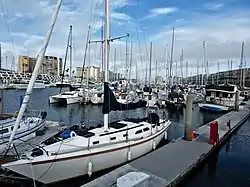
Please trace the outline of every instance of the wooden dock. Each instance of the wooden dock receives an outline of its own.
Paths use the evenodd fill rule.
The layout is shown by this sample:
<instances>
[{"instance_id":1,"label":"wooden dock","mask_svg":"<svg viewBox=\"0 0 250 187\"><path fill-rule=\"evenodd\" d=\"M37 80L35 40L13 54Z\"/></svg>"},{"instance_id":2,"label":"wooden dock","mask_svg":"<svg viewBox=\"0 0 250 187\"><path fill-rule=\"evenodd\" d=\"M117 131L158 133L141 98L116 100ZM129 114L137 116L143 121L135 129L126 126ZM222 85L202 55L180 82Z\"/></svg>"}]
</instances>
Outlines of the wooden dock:
<instances>
[{"instance_id":1,"label":"wooden dock","mask_svg":"<svg viewBox=\"0 0 250 187\"><path fill-rule=\"evenodd\" d=\"M158 187L175 186L205 159L216 149L241 125L246 121L250 114L249 108L245 108L238 111L233 111L220 117L214 121L218 122L219 143L215 145L209 145L210 133L210 123L203 126L195 130L195 136L196 138L192 141L187 141L180 138L174 142L166 145L151 153L146 155L119 168L82 186L83 187L108 187L116 185L117 179L122 176L130 172L142 172L150 175L148 182L148 187ZM230 128L228 122L230 119Z\"/></svg>"}]
</instances>

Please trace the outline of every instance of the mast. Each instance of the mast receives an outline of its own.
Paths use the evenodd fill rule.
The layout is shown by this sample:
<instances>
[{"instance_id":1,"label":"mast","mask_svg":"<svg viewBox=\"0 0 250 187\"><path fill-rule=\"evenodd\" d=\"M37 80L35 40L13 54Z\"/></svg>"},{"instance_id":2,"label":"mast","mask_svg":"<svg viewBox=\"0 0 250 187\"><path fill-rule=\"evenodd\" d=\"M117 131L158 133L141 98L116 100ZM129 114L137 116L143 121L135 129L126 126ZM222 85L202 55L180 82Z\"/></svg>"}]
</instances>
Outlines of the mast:
<instances>
[{"instance_id":1,"label":"mast","mask_svg":"<svg viewBox=\"0 0 250 187\"><path fill-rule=\"evenodd\" d=\"M131 71L132 67L131 69L132 65L132 52L133 48L132 45L132 41L131 43L131 48L130 59L129 72L129 81L132 81L130 80L131 78Z\"/></svg>"},{"instance_id":2,"label":"mast","mask_svg":"<svg viewBox=\"0 0 250 187\"><path fill-rule=\"evenodd\" d=\"M227 80L227 85L229 83L230 69L230 61L228 59L228 70L227 77L228 75Z\"/></svg>"},{"instance_id":3,"label":"mast","mask_svg":"<svg viewBox=\"0 0 250 187\"><path fill-rule=\"evenodd\" d=\"M64 63L62 77L61 83L63 84L64 78L64 74L65 72L67 59L68 55L68 50L70 45L71 35L72 27L70 24L69 35L68 36L66 49ZM61 94L62 88L62 86L61 86L59 94L60 92Z\"/></svg>"},{"instance_id":4,"label":"mast","mask_svg":"<svg viewBox=\"0 0 250 187\"><path fill-rule=\"evenodd\" d=\"M245 78L246 64L246 60L244 58L244 63L243 76L243 90L245 86Z\"/></svg>"},{"instance_id":5,"label":"mast","mask_svg":"<svg viewBox=\"0 0 250 187\"><path fill-rule=\"evenodd\" d=\"M16 120L15 123L14 128L10 137L7 147L7 152L13 140L18 127L22 119L24 113L27 107L28 102L33 89L34 85L40 69L43 59L44 56L50 39L53 29L55 25L62 2L62 0L59 0L57 1L56 10L52 18L52 20L48 31L45 37L43 46L42 47L37 59L32 76L30 80L20 109Z\"/></svg>"},{"instance_id":6,"label":"mast","mask_svg":"<svg viewBox=\"0 0 250 187\"><path fill-rule=\"evenodd\" d=\"M127 79L128 77L128 72L129 74L128 70L129 66L128 68L128 41L127 40L128 40L126 37L126 45L125 48L126 46L125 53L126 53L125 56L125 73L126 71L125 75Z\"/></svg>"},{"instance_id":7,"label":"mast","mask_svg":"<svg viewBox=\"0 0 250 187\"><path fill-rule=\"evenodd\" d=\"M205 41L203 41L203 61L204 59L203 63L204 61L205 70L206 78L204 82L206 85L208 81L208 65L206 59L206 52Z\"/></svg>"},{"instance_id":8,"label":"mast","mask_svg":"<svg viewBox=\"0 0 250 187\"><path fill-rule=\"evenodd\" d=\"M170 60L170 66L169 73L170 71L169 75L170 73L169 79L170 77L170 85L173 85L172 68L173 60L173 53L174 39L174 29L176 28L173 28L172 39L171 53Z\"/></svg>"},{"instance_id":9,"label":"mast","mask_svg":"<svg viewBox=\"0 0 250 187\"><path fill-rule=\"evenodd\" d=\"M158 70L158 61L156 59L156 65L155 78L155 84L157 84Z\"/></svg>"},{"instance_id":10,"label":"mast","mask_svg":"<svg viewBox=\"0 0 250 187\"><path fill-rule=\"evenodd\" d=\"M81 84L82 84L84 76L83 74L84 74L85 65L86 61L87 54L87 50L90 43L89 41L91 40L89 40L90 34L90 27L91 29L90 25L89 27L87 35L87 38L85 48L84 57L82 69L81 76Z\"/></svg>"},{"instance_id":11,"label":"mast","mask_svg":"<svg viewBox=\"0 0 250 187\"><path fill-rule=\"evenodd\" d=\"M217 86L219 83L219 72L220 74L219 70L220 72L219 68L220 70L219 63L218 61L218 65L217 76Z\"/></svg>"},{"instance_id":12,"label":"mast","mask_svg":"<svg viewBox=\"0 0 250 187\"><path fill-rule=\"evenodd\" d=\"M6 57L6 70L7 70L8 58L7 54Z\"/></svg>"},{"instance_id":13,"label":"mast","mask_svg":"<svg viewBox=\"0 0 250 187\"><path fill-rule=\"evenodd\" d=\"M177 64L178 66L177 61L175 61L176 66L175 73L175 83L179 82L178 81L178 77L177 79L178 74L177 69L178 68Z\"/></svg>"},{"instance_id":14,"label":"mast","mask_svg":"<svg viewBox=\"0 0 250 187\"><path fill-rule=\"evenodd\" d=\"M241 89L243 85L243 63L244 49L244 42L242 42L241 54L240 69L240 85L239 83L240 87Z\"/></svg>"},{"instance_id":15,"label":"mast","mask_svg":"<svg viewBox=\"0 0 250 187\"><path fill-rule=\"evenodd\" d=\"M197 60L197 74L196 81L196 85L199 85L199 60Z\"/></svg>"},{"instance_id":16,"label":"mast","mask_svg":"<svg viewBox=\"0 0 250 187\"><path fill-rule=\"evenodd\" d=\"M104 82L108 82L109 81L108 72L109 53L109 48L110 30L110 26L109 17L110 11L109 13L110 0L105 0L105 14L104 33L105 38L104 39ZM104 130L106 131L108 130L108 126L109 118L108 114L104 114Z\"/></svg>"},{"instance_id":17,"label":"mast","mask_svg":"<svg viewBox=\"0 0 250 187\"><path fill-rule=\"evenodd\" d=\"M181 84L183 84L183 57L184 53L183 55L184 52L182 48L181 53L180 61L181 71Z\"/></svg>"},{"instance_id":18,"label":"mast","mask_svg":"<svg viewBox=\"0 0 250 187\"><path fill-rule=\"evenodd\" d=\"M150 62L149 67L149 86L151 82L151 72L152 58L152 41L150 44L150 59L149 64Z\"/></svg>"},{"instance_id":19,"label":"mast","mask_svg":"<svg viewBox=\"0 0 250 187\"><path fill-rule=\"evenodd\" d=\"M72 35L72 25L70 25L70 31L71 29L70 36L70 41L69 45L70 53L70 69L69 72L70 70L69 75L71 80L72 76L72 46L73 42Z\"/></svg>"},{"instance_id":20,"label":"mast","mask_svg":"<svg viewBox=\"0 0 250 187\"><path fill-rule=\"evenodd\" d=\"M188 83L188 61L186 61L186 71L187 81L187 85Z\"/></svg>"},{"instance_id":21,"label":"mast","mask_svg":"<svg viewBox=\"0 0 250 187\"><path fill-rule=\"evenodd\" d=\"M116 66L116 47L114 50L114 75L113 78L115 82L117 79Z\"/></svg>"}]
</instances>

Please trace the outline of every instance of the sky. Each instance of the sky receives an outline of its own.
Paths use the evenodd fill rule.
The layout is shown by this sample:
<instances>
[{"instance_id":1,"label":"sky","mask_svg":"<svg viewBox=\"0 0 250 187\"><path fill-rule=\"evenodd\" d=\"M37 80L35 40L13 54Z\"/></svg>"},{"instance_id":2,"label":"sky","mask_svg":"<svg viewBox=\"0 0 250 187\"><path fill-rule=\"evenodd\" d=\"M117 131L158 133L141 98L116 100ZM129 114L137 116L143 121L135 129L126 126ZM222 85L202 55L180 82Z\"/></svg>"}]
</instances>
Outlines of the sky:
<instances>
[{"instance_id":1,"label":"sky","mask_svg":"<svg viewBox=\"0 0 250 187\"><path fill-rule=\"evenodd\" d=\"M140 79L148 74L150 54L150 42L152 42L152 69L151 73L152 77L156 75L166 76L167 60L170 61L172 35L173 27L175 28L175 32L173 52L173 75L184 76L197 74L197 64L199 64L198 72L202 72L202 65L204 61L208 61L208 71L209 73L228 69L228 60L232 61L233 68L239 67L242 41L244 44L244 61L246 61L246 66L249 66L250 50L250 0L154 0L110 0L110 34L111 38L124 35L129 34L129 37L112 42L110 48L110 54L109 69L126 74L126 58L128 65L131 65L131 77L135 77L136 68ZM0 42L2 46L2 66L16 69L17 63L18 55L23 55L36 56L41 47L55 8L57 0L0 0ZM104 11L104 0L64 0L47 50L46 55L59 56L64 60L67 40L70 24L73 28L73 67L82 66L87 38L87 35L90 25L91 41L101 40ZM101 47L100 43L91 43L87 56L86 64L101 66ZM181 52L183 49L183 66L180 65ZM205 43L205 51L204 53L203 40ZM188 63L188 70L185 68ZM126 42L127 44L127 54L126 51Z\"/></svg>"}]
</instances>

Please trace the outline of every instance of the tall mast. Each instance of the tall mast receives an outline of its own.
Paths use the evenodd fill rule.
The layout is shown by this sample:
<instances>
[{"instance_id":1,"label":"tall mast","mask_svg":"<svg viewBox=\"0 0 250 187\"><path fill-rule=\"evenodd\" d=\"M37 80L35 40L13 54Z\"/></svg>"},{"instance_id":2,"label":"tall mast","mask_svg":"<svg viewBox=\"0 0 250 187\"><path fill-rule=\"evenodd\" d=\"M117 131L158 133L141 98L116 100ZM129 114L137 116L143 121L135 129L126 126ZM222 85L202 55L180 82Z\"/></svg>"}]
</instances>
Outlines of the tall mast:
<instances>
[{"instance_id":1,"label":"tall mast","mask_svg":"<svg viewBox=\"0 0 250 187\"><path fill-rule=\"evenodd\" d=\"M129 68L128 61L128 39L126 38L125 52L125 75L127 79L128 77L128 72L129 74L128 70Z\"/></svg>"},{"instance_id":2,"label":"tall mast","mask_svg":"<svg viewBox=\"0 0 250 187\"><path fill-rule=\"evenodd\" d=\"M150 62L149 67L149 86L151 82L151 72L152 58L152 41L150 44L150 59L149 64Z\"/></svg>"},{"instance_id":3,"label":"tall mast","mask_svg":"<svg viewBox=\"0 0 250 187\"><path fill-rule=\"evenodd\" d=\"M113 78L115 82L117 80L116 67L116 47L114 50L114 68L113 66L114 71L114 75Z\"/></svg>"},{"instance_id":4,"label":"tall mast","mask_svg":"<svg viewBox=\"0 0 250 187\"><path fill-rule=\"evenodd\" d=\"M241 89L243 85L243 63L244 49L244 42L242 42L241 54L240 69L240 85L239 83L240 87Z\"/></svg>"},{"instance_id":5,"label":"tall mast","mask_svg":"<svg viewBox=\"0 0 250 187\"><path fill-rule=\"evenodd\" d=\"M204 61L205 71L206 77L205 84L207 84L208 80L208 65L206 59L206 50L205 41L203 41L203 59L204 57L203 61L204 59L203 63Z\"/></svg>"},{"instance_id":6,"label":"tall mast","mask_svg":"<svg viewBox=\"0 0 250 187\"><path fill-rule=\"evenodd\" d=\"M174 39L174 29L173 27L172 40L171 52L170 61L170 66L169 73L170 71L169 75L170 73L169 79L170 77L170 85L173 85L172 68L173 62L173 53Z\"/></svg>"},{"instance_id":7,"label":"tall mast","mask_svg":"<svg viewBox=\"0 0 250 187\"><path fill-rule=\"evenodd\" d=\"M156 64L155 77L155 84L157 84L158 70L158 61L156 59Z\"/></svg>"},{"instance_id":8,"label":"tall mast","mask_svg":"<svg viewBox=\"0 0 250 187\"><path fill-rule=\"evenodd\" d=\"M70 70L69 75L71 79L72 77L72 45L73 41L72 36L72 25L70 25L70 32L71 30L70 35L70 41L69 45L70 53L70 69L69 72Z\"/></svg>"},{"instance_id":9,"label":"tall mast","mask_svg":"<svg viewBox=\"0 0 250 187\"><path fill-rule=\"evenodd\" d=\"M188 83L188 61L186 61L186 71L187 81L187 85Z\"/></svg>"},{"instance_id":10,"label":"tall mast","mask_svg":"<svg viewBox=\"0 0 250 187\"><path fill-rule=\"evenodd\" d=\"M175 83L179 82L178 81L178 77L177 79L178 73L177 68L179 67L177 66L177 64L178 66L177 61L175 61L176 66L175 73Z\"/></svg>"},{"instance_id":11,"label":"tall mast","mask_svg":"<svg viewBox=\"0 0 250 187\"><path fill-rule=\"evenodd\" d=\"M218 63L218 68L217 72L218 70L217 75L217 86L219 83L219 72L220 74L219 70L220 72L219 61Z\"/></svg>"},{"instance_id":12,"label":"tall mast","mask_svg":"<svg viewBox=\"0 0 250 187\"><path fill-rule=\"evenodd\" d=\"M84 72L86 60L87 54L87 50L89 46L90 42L89 43L90 40L89 39L90 35L90 31L91 27L89 26L87 35L87 39L85 47L84 57L82 69L81 76L81 85L83 82L84 76Z\"/></svg>"},{"instance_id":13,"label":"tall mast","mask_svg":"<svg viewBox=\"0 0 250 187\"><path fill-rule=\"evenodd\" d=\"M199 60L197 60L197 73L196 84L199 85L200 84L199 81Z\"/></svg>"},{"instance_id":14,"label":"tall mast","mask_svg":"<svg viewBox=\"0 0 250 187\"><path fill-rule=\"evenodd\" d=\"M42 45L41 51L40 51L33 71L32 76L29 82L24 98L15 123L14 128L10 137L9 142L7 148L7 152L13 140L18 127L22 119L24 113L27 107L27 105L35 83L37 77L43 60L51 35L58 16L59 11L62 3L62 0L59 0L57 1L56 10L52 18L52 20L48 31L45 37L43 47Z\"/></svg>"},{"instance_id":15,"label":"tall mast","mask_svg":"<svg viewBox=\"0 0 250 187\"><path fill-rule=\"evenodd\" d=\"M110 0L105 0L105 13L104 34L104 82L108 82L109 81L108 72L109 54L109 48L110 30L110 24L109 20L110 12L109 13ZM106 131L108 130L108 126L109 118L108 114L104 114L104 130Z\"/></svg>"},{"instance_id":16,"label":"tall mast","mask_svg":"<svg viewBox=\"0 0 250 187\"><path fill-rule=\"evenodd\" d=\"M184 53L182 48L181 53L180 61L181 71L181 84L183 84L183 61L184 55L183 57L184 54L182 53Z\"/></svg>"},{"instance_id":17,"label":"tall mast","mask_svg":"<svg viewBox=\"0 0 250 187\"><path fill-rule=\"evenodd\" d=\"M132 48L132 43L131 41L131 46L130 59L129 72L129 82L131 78L131 76L132 62L132 54L133 46Z\"/></svg>"}]
</instances>

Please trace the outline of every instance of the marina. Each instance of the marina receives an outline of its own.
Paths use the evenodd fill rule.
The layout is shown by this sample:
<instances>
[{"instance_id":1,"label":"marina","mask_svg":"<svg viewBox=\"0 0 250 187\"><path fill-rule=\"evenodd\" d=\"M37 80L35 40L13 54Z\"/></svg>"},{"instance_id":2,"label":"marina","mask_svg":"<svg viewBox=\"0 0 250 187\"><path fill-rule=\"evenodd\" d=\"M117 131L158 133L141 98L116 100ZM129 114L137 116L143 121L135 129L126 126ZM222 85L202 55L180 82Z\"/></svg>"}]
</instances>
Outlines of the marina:
<instances>
[{"instance_id":1,"label":"marina","mask_svg":"<svg viewBox=\"0 0 250 187\"><path fill-rule=\"evenodd\" d=\"M127 1L129 0L75 1L69 3L65 0L41 1L20 0L20 5L12 0L0 2L1 20L2 18L0 45L0 186L69 187L143 187L232 186L249 187L250 154L249 150L250 140L250 70L248 62L250 38L244 34L250 32L246 19L250 13L242 8L246 2L240 1L234 4L228 2L219 4L211 3L191 2L192 6L179 2L151 2L147 0ZM235 37L228 31L238 29L241 37ZM237 7L227 13L230 6Z\"/></svg>"}]
</instances>

